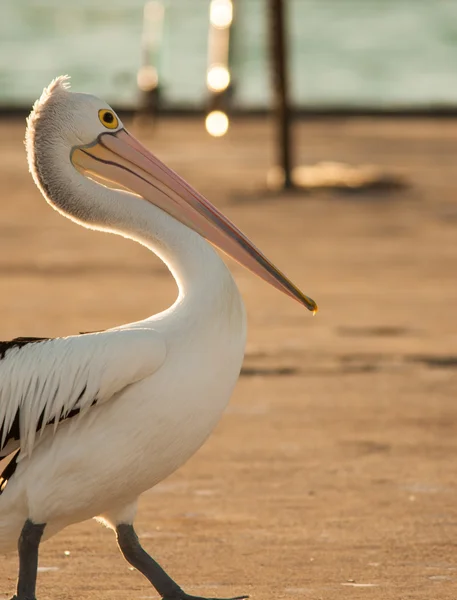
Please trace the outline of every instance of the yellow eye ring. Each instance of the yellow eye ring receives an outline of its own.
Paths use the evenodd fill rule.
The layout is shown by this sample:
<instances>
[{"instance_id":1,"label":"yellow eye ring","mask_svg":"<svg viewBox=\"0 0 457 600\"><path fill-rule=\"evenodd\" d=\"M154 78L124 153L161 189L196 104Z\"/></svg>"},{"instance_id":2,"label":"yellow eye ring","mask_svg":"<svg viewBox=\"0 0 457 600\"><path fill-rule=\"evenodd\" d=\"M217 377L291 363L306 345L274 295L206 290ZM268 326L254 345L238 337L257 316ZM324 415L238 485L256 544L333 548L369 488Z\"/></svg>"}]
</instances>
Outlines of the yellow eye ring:
<instances>
[{"instance_id":1,"label":"yellow eye ring","mask_svg":"<svg viewBox=\"0 0 457 600\"><path fill-rule=\"evenodd\" d=\"M116 116L112 111L106 109L102 109L98 111L99 120L106 128L111 129L115 129L119 126L119 122Z\"/></svg>"}]
</instances>

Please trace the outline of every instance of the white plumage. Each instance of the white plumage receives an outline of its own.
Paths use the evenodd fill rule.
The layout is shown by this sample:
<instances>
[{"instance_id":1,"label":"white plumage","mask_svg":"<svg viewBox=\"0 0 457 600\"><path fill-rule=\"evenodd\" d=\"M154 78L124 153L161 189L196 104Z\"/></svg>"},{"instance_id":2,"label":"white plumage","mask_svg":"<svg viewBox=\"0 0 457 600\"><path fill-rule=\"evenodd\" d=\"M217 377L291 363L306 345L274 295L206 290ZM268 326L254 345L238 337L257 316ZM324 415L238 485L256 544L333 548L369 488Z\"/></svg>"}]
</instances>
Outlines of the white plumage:
<instances>
[{"instance_id":1,"label":"white plumage","mask_svg":"<svg viewBox=\"0 0 457 600\"><path fill-rule=\"evenodd\" d=\"M14 549L21 534L18 600L34 596L36 569L23 566L35 564L41 535L45 539L70 524L96 516L116 530L123 555L146 576L167 600L189 598L169 577L144 558L131 528L138 496L178 468L197 450L213 429L228 402L242 364L246 334L245 311L238 289L226 266L206 238L261 277L314 311L317 305L307 298L218 210L128 134L112 108L93 96L70 93L66 79L58 78L44 91L28 120L27 147L30 172L50 206L83 226L123 235L145 245L167 264L179 287L179 297L169 309L147 319L104 332L43 341L24 340L0 345L0 457L15 453L0 482L0 553Z\"/></svg>"},{"instance_id":2,"label":"white plumage","mask_svg":"<svg viewBox=\"0 0 457 600\"><path fill-rule=\"evenodd\" d=\"M0 457L6 455L20 445L20 459L31 456L33 449L39 442L44 432L54 433L61 422L72 412L77 410L82 418L88 408L96 404L101 405L129 386L153 374L163 364L166 354L165 344L161 336L153 330L140 328L109 331L41 341L7 350L4 357L0 362L0 430L2 434L0 441ZM7 436L17 415L19 415L20 438L8 453L4 451ZM52 428L46 425L52 422Z\"/></svg>"}]
</instances>

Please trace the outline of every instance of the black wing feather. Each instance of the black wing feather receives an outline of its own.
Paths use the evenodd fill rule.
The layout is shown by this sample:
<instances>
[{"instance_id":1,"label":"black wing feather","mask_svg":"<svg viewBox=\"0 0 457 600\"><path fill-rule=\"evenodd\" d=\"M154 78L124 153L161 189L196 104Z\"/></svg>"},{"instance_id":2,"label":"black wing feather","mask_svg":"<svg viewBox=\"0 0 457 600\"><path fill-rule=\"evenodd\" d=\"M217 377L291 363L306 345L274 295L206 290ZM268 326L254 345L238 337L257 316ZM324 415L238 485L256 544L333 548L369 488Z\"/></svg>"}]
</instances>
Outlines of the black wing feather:
<instances>
[{"instance_id":1,"label":"black wing feather","mask_svg":"<svg viewBox=\"0 0 457 600\"><path fill-rule=\"evenodd\" d=\"M4 358L8 350L15 348L22 348L30 344L48 341L54 338L24 337L19 337L8 341L0 341L0 361ZM7 457L10 453L2 455L2 451L10 441L20 441L20 409L18 409L11 425L6 434L4 442L0 447L0 459ZM17 465L17 458L21 448L12 450L14 454L12 458L0 475L0 496L6 487L8 481L15 472ZM71 418L79 414L80 408L74 408L65 415L61 414L58 420L60 422ZM43 427L44 410L38 421L36 431L38 432ZM81 399L87 389L85 385L77 398L77 402ZM0 441L3 437L4 433L4 422L0 426ZM54 424L56 419L54 417L46 422L44 426ZM92 405L96 404L97 399L93 400Z\"/></svg>"}]
</instances>

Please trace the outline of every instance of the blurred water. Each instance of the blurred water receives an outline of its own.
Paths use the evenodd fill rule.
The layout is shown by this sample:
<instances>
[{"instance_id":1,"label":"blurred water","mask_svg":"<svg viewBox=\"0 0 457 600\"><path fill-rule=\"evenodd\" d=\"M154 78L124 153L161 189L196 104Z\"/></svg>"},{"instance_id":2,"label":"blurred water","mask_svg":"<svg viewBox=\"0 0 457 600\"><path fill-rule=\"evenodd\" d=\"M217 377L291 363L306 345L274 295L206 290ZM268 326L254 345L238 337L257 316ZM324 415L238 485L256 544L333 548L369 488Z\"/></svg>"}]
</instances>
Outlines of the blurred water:
<instances>
[{"instance_id":1,"label":"blurred water","mask_svg":"<svg viewBox=\"0 0 457 600\"><path fill-rule=\"evenodd\" d=\"M396 106L442 104L457 104L457 0L288 0L293 98L298 105ZM71 73L75 89L92 91L118 106L133 106L137 98L136 74L140 61L143 0L1 0L0 37L0 104L28 106L54 75ZM206 97L205 75L209 0L164 0L165 12L164 34L159 59L159 70L167 104L175 106L193 106L202 104ZM237 105L245 107L265 106L270 99L268 63L266 0L238 0L232 52L234 99Z\"/></svg>"}]
</instances>

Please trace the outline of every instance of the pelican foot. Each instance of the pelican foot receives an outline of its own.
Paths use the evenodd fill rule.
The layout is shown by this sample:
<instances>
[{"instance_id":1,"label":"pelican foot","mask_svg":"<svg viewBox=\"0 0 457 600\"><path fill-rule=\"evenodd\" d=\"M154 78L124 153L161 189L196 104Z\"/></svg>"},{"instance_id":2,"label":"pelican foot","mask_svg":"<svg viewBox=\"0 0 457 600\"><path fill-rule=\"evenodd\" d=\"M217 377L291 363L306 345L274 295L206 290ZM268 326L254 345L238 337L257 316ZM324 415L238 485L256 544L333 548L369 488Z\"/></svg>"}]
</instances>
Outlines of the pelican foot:
<instances>
[{"instance_id":1,"label":"pelican foot","mask_svg":"<svg viewBox=\"0 0 457 600\"><path fill-rule=\"evenodd\" d=\"M181 587L175 582L170 577L163 569L142 547L132 525L132 524L118 524L116 530L118 545L125 559L149 580L162 598L162 600L245 600L250 597L246 595L230 598L208 598L190 595L183 591Z\"/></svg>"},{"instance_id":2,"label":"pelican foot","mask_svg":"<svg viewBox=\"0 0 457 600\"><path fill-rule=\"evenodd\" d=\"M209 598L190 595L183 592L178 595L168 596L168 595L163 597L162 600L245 600L249 598L249 596L245 595L229 598Z\"/></svg>"},{"instance_id":3,"label":"pelican foot","mask_svg":"<svg viewBox=\"0 0 457 600\"><path fill-rule=\"evenodd\" d=\"M45 524L37 524L27 519L22 529L18 543L19 565L19 573L16 593L11 600L35 600L36 585L38 562L38 551L40 542L45 528Z\"/></svg>"}]
</instances>

